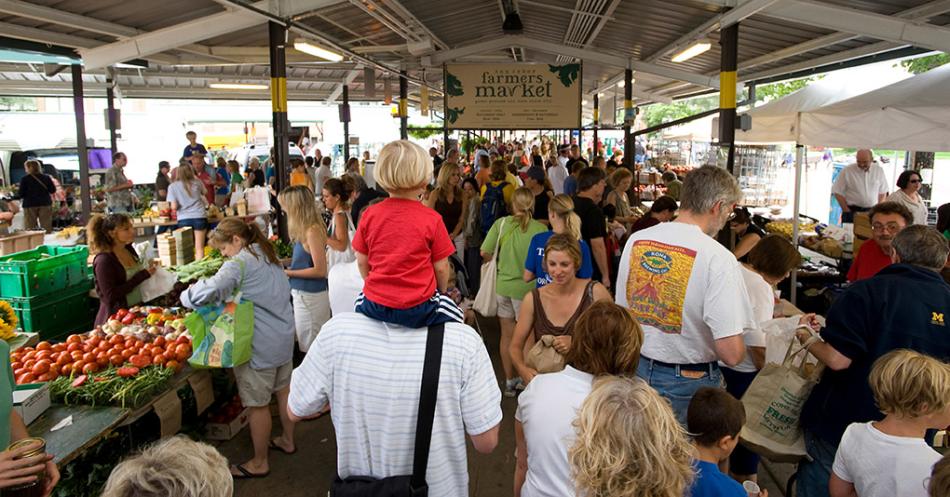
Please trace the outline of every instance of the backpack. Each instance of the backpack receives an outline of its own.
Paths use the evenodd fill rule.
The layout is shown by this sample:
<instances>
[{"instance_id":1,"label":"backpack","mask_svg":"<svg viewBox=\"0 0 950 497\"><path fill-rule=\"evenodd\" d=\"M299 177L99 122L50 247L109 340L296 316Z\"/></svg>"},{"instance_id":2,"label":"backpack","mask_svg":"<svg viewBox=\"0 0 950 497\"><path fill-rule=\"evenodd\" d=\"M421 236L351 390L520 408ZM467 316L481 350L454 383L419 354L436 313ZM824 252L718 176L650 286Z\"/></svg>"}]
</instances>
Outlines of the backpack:
<instances>
[{"instance_id":1,"label":"backpack","mask_svg":"<svg viewBox=\"0 0 950 497\"><path fill-rule=\"evenodd\" d=\"M509 184L504 181L495 186L488 182L481 204L481 228L483 233L487 234L494 222L499 219L507 215L507 206L504 199L504 188Z\"/></svg>"}]
</instances>

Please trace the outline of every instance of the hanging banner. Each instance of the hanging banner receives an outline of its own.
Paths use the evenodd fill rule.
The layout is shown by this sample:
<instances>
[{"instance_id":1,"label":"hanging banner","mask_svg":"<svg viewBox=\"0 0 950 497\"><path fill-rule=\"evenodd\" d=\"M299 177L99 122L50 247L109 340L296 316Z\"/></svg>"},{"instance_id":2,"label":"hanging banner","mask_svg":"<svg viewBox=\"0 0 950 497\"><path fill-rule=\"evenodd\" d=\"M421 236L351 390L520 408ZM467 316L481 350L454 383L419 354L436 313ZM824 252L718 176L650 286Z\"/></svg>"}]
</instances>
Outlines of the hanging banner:
<instances>
[{"instance_id":1,"label":"hanging banner","mask_svg":"<svg viewBox=\"0 0 950 497\"><path fill-rule=\"evenodd\" d=\"M582 67L580 63L559 65L521 63L517 64L448 64L444 67L446 123L449 129L529 129L579 128L581 124Z\"/></svg>"}]
</instances>

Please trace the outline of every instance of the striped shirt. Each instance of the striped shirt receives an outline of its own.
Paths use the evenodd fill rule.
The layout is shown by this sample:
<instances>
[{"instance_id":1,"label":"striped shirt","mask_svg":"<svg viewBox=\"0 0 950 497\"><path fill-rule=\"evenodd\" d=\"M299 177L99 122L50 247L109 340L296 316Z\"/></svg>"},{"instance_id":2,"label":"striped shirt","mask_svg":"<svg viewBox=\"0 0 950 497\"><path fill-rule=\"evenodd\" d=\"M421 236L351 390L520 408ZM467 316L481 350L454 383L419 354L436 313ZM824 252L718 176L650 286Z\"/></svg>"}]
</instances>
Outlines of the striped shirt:
<instances>
[{"instance_id":1,"label":"striped shirt","mask_svg":"<svg viewBox=\"0 0 950 497\"><path fill-rule=\"evenodd\" d=\"M289 409L299 417L315 415L329 402L336 436L338 473L340 477L357 476L385 477L411 474L415 432L427 330L406 328L377 321L356 313L343 313L335 316L325 324L302 364L292 375ZM484 342L471 327L457 323L446 323L440 377L427 471L429 496L468 496L468 472L465 434L479 435L498 425L502 418L500 392Z\"/></svg>"}]
</instances>

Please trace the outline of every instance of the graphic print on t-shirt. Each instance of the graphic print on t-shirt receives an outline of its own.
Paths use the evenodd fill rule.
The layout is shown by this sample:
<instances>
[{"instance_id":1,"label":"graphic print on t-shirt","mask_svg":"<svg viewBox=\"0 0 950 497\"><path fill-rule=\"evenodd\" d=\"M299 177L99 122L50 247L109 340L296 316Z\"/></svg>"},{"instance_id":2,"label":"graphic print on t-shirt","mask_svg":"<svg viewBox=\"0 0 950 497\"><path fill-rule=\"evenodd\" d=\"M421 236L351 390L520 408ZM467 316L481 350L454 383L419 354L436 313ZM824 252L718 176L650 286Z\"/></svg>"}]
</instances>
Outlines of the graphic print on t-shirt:
<instances>
[{"instance_id":1,"label":"graphic print on t-shirt","mask_svg":"<svg viewBox=\"0 0 950 497\"><path fill-rule=\"evenodd\" d=\"M682 331L683 310L688 283L696 256L696 251L651 240L639 240L634 243L630 258L630 271L626 290L631 312L639 323L657 328L665 333L678 334Z\"/></svg>"}]
</instances>

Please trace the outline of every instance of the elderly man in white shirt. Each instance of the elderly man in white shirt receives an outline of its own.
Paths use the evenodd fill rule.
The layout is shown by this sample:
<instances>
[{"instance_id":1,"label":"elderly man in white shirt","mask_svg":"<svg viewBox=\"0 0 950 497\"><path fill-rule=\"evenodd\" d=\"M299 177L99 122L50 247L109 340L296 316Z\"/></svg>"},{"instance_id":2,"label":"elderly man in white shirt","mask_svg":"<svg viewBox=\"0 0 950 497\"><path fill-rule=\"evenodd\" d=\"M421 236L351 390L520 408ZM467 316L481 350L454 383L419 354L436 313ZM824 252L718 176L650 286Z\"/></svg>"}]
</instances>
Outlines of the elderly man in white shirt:
<instances>
[{"instance_id":1,"label":"elderly man in white shirt","mask_svg":"<svg viewBox=\"0 0 950 497\"><path fill-rule=\"evenodd\" d=\"M872 151L867 149L857 150L856 162L842 169L833 185L832 192L842 209L842 223L849 223L853 222L855 212L861 212L869 209L886 198L888 192L887 181L883 169L874 163Z\"/></svg>"}]
</instances>

